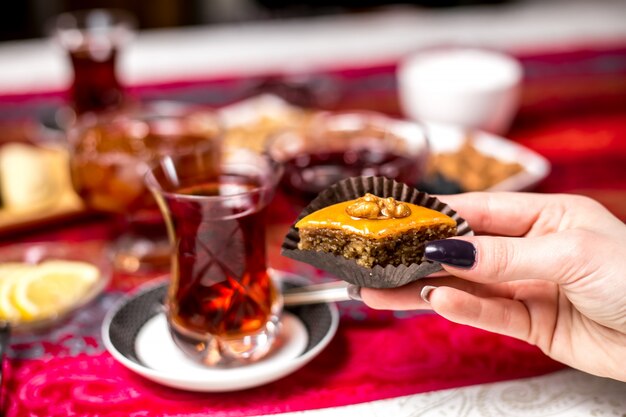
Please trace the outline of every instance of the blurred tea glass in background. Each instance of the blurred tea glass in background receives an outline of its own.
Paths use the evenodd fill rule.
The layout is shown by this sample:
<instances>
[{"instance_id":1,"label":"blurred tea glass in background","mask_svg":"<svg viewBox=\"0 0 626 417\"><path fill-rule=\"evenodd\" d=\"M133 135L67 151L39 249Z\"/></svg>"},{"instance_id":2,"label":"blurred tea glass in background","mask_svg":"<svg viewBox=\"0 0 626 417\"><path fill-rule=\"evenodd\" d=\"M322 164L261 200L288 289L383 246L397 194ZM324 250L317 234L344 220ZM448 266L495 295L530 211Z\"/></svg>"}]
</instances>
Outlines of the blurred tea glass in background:
<instances>
[{"instance_id":1,"label":"blurred tea glass in background","mask_svg":"<svg viewBox=\"0 0 626 417\"><path fill-rule=\"evenodd\" d=\"M109 113L84 115L68 130L68 138L72 181L75 189L90 209L116 215L120 221L120 234L114 246L114 262L117 269L128 272L138 272L165 269L169 268L169 257L170 253L162 218L152 196L144 184L143 178L150 163L166 155L173 155L203 148L212 159L211 168L218 170L222 135L217 117L210 111L175 106L155 105L140 109Z\"/></svg>"},{"instance_id":2,"label":"blurred tea glass in background","mask_svg":"<svg viewBox=\"0 0 626 417\"><path fill-rule=\"evenodd\" d=\"M92 111L101 111L120 107L124 101L124 92L116 73L117 58L121 50L134 36L135 26L135 21L129 13L119 10L94 9L81 12L74 12L61 14L52 21L50 30L53 38L62 47L67 51L72 65L74 76L70 92L72 105L76 113L80 114Z\"/></svg>"},{"instance_id":3,"label":"blurred tea glass in background","mask_svg":"<svg viewBox=\"0 0 626 417\"><path fill-rule=\"evenodd\" d=\"M300 206L308 204L317 194L336 182L345 178L355 176L383 176L410 184L416 184L424 174L429 153L428 141L422 127L415 123L391 118L375 112L355 111L353 112L322 112L301 129L289 129L275 135L267 141L267 151L275 159L285 164L285 173L281 182L281 188L287 196L294 197L294 203Z\"/></svg>"},{"instance_id":4,"label":"blurred tea glass in background","mask_svg":"<svg viewBox=\"0 0 626 417\"><path fill-rule=\"evenodd\" d=\"M214 151L205 150L165 157L148 173L146 181L158 202L165 218L173 250L171 278L167 301L167 315L171 333L177 345L191 358L206 365L234 365L259 359L269 352L279 331L279 318L282 308L282 296L268 273L266 262L265 222L266 210L282 172L281 167L268 156L241 149L226 150L218 173L214 164Z\"/></svg>"},{"instance_id":5,"label":"blurred tea glass in background","mask_svg":"<svg viewBox=\"0 0 626 417\"><path fill-rule=\"evenodd\" d=\"M410 56L398 66L398 90L403 112L411 119L427 123L433 122L449 124L470 129L483 130L498 134L506 133L517 111L519 98L519 91L523 73L521 64L514 58L503 53L484 49L460 47L443 47L423 50Z\"/></svg>"}]
</instances>

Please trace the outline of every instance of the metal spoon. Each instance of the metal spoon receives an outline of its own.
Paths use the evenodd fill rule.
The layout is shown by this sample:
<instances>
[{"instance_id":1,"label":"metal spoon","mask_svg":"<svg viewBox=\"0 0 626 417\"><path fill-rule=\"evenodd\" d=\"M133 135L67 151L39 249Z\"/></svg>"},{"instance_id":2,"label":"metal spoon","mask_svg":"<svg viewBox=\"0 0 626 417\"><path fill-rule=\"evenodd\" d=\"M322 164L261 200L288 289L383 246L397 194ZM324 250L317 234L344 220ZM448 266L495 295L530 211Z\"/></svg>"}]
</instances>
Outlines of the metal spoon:
<instances>
[{"instance_id":1,"label":"metal spoon","mask_svg":"<svg viewBox=\"0 0 626 417\"><path fill-rule=\"evenodd\" d=\"M287 289L283 290L283 301L285 306L294 306L320 303L344 301L350 300L347 289L348 283L341 281L334 281L329 283L315 284Z\"/></svg>"}]
</instances>

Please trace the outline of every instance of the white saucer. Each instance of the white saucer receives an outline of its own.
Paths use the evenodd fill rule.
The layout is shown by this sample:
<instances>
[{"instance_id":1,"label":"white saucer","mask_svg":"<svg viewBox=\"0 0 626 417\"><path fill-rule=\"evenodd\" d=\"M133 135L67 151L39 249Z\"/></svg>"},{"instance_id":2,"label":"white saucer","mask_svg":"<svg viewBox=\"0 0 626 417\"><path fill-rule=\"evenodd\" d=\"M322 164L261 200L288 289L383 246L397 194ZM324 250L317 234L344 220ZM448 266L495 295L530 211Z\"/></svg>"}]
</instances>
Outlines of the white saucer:
<instances>
[{"instance_id":1,"label":"white saucer","mask_svg":"<svg viewBox=\"0 0 626 417\"><path fill-rule=\"evenodd\" d=\"M167 386L191 391L218 392L241 390L265 384L281 378L304 366L326 347L337 330L339 315L335 304L321 304L289 308L283 313L281 335L278 345L270 355L253 364L231 368L209 368L192 361L177 348L169 333L162 303L166 293L167 283L148 286L120 302L105 318L102 331L104 344L113 357L127 368L148 379ZM288 281L284 286L297 286Z\"/></svg>"}]
</instances>

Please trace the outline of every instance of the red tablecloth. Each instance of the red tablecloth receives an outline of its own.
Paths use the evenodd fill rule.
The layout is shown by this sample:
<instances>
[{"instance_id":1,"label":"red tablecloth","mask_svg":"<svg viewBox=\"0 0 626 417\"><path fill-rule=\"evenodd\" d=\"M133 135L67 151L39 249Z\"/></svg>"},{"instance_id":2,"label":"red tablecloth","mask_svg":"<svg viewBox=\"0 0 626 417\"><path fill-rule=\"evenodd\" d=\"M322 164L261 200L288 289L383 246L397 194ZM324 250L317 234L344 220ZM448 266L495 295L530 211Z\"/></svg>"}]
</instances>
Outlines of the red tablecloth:
<instances>
[{"instance_id":1,"label":"red tablecloth","mask_svg":"<svg viewBox=\"0 0 626 417\"><path fill-rule=\"evenodd\" d=\"M118 298L141 282L129 277L116 276L107 292L88 308L82 310L69 322L47 333L16 336L4 364L4 393L8 416L140 416L189 416L193 415L242 416L335 406L453 387L543 374L561 368L534 347L509 338L450 323L434 315L415 312L373 312L357 302L341 303L341 324L337 335L327 349L310 364L292 375L266 386L230 394L204 394L183 392L156 385L132 373L113 360L103 347L99 332L103 315ZM587 48L542 54L520 54L526 72L523 105L510 137L546 156L553 165L552 173L537 189L543 192L577 192L597 198L621 218L626 218L626 47L619 45L608 48ZM398 114L393 64L364 68L332 71L311 76L332 86L338 98L329 105L334 108L367 108ZM191 97L216 105L242 98L255 82L249 80L227 79L134 88L134 92L146 98ZM42 230L10 236L0 236L3 242L52 240L73 242L110 238L110 223L104 218L85 218ZM285 225L273 225L270 235L270 263L275 267L295 270L319 279L311 270L279 257L278 248ZM35 108L39 105L59 101L58 92L30 97L1 97L0 107Z\"/></svg>"}]
</instances>

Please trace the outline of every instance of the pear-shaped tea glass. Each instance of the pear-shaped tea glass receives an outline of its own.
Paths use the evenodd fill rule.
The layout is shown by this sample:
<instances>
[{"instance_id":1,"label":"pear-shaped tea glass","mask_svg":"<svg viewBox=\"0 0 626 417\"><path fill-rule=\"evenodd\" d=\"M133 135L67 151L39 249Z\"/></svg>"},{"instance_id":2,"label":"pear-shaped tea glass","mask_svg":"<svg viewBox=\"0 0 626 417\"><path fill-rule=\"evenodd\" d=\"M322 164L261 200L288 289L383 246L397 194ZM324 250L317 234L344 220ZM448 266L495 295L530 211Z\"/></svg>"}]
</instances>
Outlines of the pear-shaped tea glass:
<instances>
[{"instance_id":1,"label":"pear-shaped tea glass","mask_svg":"<svg viewBox=\"0 0 626 417\"><path fill-rule=\"evenodd\" d=\"M124 103L126 97L123 87L118 79L117 68L118 55L121 51L135 35L136 22L132 15L122 10L106 9L87 10L63 13L55 17L49 24L52 37L68 54L71 62L74 76L70 91L70 97L74 111L79 115L89 112L97 112L120 108Z\"/></svg>"},{"instance_id":2,"label":"pear-shaped tea glass","mask_svg":"<svg viewBox=\"0 0 626 417\"><path fill-rule=\"evenodd\" d=\"M146 182L155 197L165 219L173 251L171 265L171 279L166 302L166 311L170 332L176 344L192 359L210 366L231 366L253 362L265 356L271 349L278 334L282 300L281 294L269 274L266 265L265 214L282 171L281 167L267 156L244 150L226 150L222 154L220 170L217 175L211 166L211 156L200 151L182 155L162 157L146 175Z\"/></svg>"}]
</instances>

